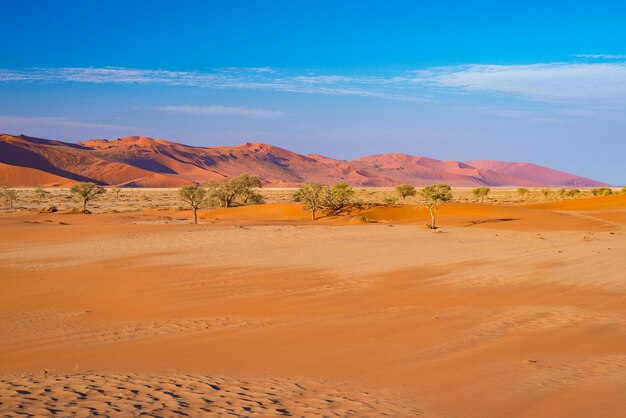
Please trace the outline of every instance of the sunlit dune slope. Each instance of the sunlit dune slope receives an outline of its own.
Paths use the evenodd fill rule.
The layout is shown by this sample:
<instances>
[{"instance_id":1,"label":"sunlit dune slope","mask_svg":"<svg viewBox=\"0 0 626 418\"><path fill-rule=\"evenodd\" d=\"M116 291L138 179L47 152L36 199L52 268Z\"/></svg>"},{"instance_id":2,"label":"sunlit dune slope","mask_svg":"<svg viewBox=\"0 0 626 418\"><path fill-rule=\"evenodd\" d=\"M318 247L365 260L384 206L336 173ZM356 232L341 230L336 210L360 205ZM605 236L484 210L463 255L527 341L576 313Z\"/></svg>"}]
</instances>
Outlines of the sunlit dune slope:
<instances>
[{"instance_id":1,"label":"sunlit dune slope","mask_svg":"<svg viewBox=\"0 0 626 418\"><path fill-rule=\"evenodd\" d=\"M527 206L533 208L557 210L574 211L593 211L611 209L626 209L626 194L617 194L619 195L614 195L588 198L553 202L531 205Z\"/></svg>"},{"instance_id":2,"label":"sunlit dune slope","mask_svg":"<svg viewBox=\"0 0 626 418\"><path fill-rule=\"evenodd\" d=\"M605 231L614 228L610 220L599 217L582 217L573 212L569 213L542 207L518 206L501 206L477 204L453 203L442 206L439 212L438 225L445 227L484 227L525 231L560 230L574 230ZM290 222L295 221L302 222L310 220L310 212L304 211L301 205L293 203L270 204L200 211L200 218L225 219L256 223L285 221ZM316 223L328 223L341 224L350 223L352 217L358 215L366 218L369 222L423 224L431 221L428 210L422 206L380 206L342 217L333 216L329 217L319 214ZM604 198L598 198L597 205L604 205ZM586 207L593 207L593 203L588 203Z\"/></svg>"},{"instance_id":3,"label":"sunlit dune slope","mask_svg":"<svg viewBox=\"0 0 626 418\"><path fill-rule=\"evenodd\" d=\"M39 185L45 187L61 187L68 186L76 182L73 180L44 171L35 168L7 165L9 164L0 163L0 184L18 186L22 186Z\"/></svg>"}]
</instances>

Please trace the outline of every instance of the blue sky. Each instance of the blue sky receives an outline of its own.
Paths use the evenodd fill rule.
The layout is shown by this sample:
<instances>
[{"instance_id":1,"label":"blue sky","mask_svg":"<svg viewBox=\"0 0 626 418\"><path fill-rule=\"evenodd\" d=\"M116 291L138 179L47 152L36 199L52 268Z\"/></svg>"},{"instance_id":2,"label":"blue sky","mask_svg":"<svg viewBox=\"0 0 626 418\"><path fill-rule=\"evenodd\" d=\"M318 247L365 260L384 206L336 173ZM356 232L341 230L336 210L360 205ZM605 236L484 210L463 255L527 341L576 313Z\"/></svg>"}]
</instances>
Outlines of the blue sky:
<instances>
[{"instance_id":1,"label":"blue sky","mask_svg":"<svg viewBox=\"0 0 626 418\"><path fill-rule=\"evenodd\" d=\"M0 43L0 131L73 141L134 135L144 135L196 145L236 144L249 141L269 143L305 153L312 152L345 159L386 152L402 152L442 159L470 160L478 158L533 162L616 184L626 184L626 4L616 1L511 2L495 1L248 1L158 2L20 1L2 0L0 7L5 24Z\"/></svg>"}]
</instances>

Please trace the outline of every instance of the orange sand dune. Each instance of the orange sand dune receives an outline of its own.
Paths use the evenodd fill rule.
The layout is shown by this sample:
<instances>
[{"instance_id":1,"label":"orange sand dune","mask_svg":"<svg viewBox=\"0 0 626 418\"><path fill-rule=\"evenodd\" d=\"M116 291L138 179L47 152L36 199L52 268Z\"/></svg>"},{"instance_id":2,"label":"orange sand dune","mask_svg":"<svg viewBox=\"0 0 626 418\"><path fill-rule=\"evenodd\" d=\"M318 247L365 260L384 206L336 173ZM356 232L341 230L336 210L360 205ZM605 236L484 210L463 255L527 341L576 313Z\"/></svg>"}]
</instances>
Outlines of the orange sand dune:
<instances>
[{"instance_id":1,"label":"orange sand dune","mask_svg":"<svg viewBox=\"0 0 626 418\"><path fill-rule=\"evenodd\" d=\"M617 194L619 195L614 195L586 198L580 199L559 201L540 204L530 205L528 207L543 209L571 211L597 211L609 209L626 209L626 194Z\"/></svg>"},{"instance_id":2,"label":"orange sand dune","mask_svg":"<svg viewBox=\"0 0 626 418\"><path fill-rule=\"evenodd\" d=\"M597 217L620 210L599 210L585 214L524 207L494 207L486 205L445 205L441 210L441 233L421 227L423 208L373 208L368 215L379 222L355 225L346 217L309 222L299 206L287 204L204 211L200 226L190 224L190 212L155 211L97 214L42 214L24 211L0 214L0 405L0 414L62 415L99 413L123 416L145 413L157 415L321 416L468 417L615 417L626 408L626 227ZM521 218L515 221L485 222L464 228L468 221L490 220L506 216Z\"/></svg>"},{"instance_id":3,"label":"orange sand dune","mask_svg":"<svg viewBox=\"0 0 626 418\"><path fill-rule=\"evenodd\" d=\"M441 207L438 218L438 225L445 227L480 227L528 231L552 230L609 231L615 226L601 219L577 216L573 214L550 210L546 208L538 209L527 206L503 206L459 203L452 203ZM279 203L222 209L205 210L200 213L201 218L237 220L244 222L276 222L295 221L310 222L310 213L303 210L299 204L289 203ZM364 216L371 222L394 223L405 223L422 225L430 221L429 211L423 207L409 205L393 207L381 206L351 214ZM320 214L317 223L345 223L350 221L351 216L339 217L325 217Z\"/></svg>"},{"instance_id":4,"label":"orange sand dune","mask_svg":"<svg viewBox=\"0 0 626 418\"><path fill-rule=\"evenodd\" d=\"M69 179L34 168L8 165L0 162L0 185L27 186L38 185L44 187L66 187L75 183L74 180Z\"/></svg>"},{"instance_id":5,"label":"orange sand dune","mask_svg":"<svg viewBox=\"0 0 626 418\"><path fill-rule=\"evenodd\" d=\"M267 185L277 186L294 185L309 181L323 182L334 184L342 182L364 186L392 186L402 183L422 185L444 182L456 186L490 185L494 186L513 185L525 186L558 185L600 186L604 183L526 163L506 163L495 161L480 161L477 166L457 161L444 161L395 153L376 155L349 161L335 159L314 154L304 155L271 145L258 143L247 143L236 146L222 146L200 147L140 136L123 137L112 140L95 139L76 144L31 137L0 134L0 162L16 166L33 168L78 181L90 180L109 185L129 185L137 187L179 187L187 183L227 179L247 172L256 175ZM26 184L27 179L17 179L17 184Z\"/></svg>"}]
</instances>

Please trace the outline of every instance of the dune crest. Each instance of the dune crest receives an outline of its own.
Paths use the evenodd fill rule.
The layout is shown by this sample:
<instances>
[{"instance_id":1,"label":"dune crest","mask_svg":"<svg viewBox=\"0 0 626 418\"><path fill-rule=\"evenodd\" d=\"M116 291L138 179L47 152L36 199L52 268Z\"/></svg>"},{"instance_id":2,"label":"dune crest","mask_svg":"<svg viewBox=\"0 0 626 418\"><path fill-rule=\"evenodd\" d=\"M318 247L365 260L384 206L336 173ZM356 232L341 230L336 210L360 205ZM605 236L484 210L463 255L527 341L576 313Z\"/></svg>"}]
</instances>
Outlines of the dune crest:
<instances>
[{"instance_id":1,"label":"dune crest","mask_svg":"<svg viewBox=\"0 0 626 418\"><path fill-rule=\"evenodd\" d=\"M16 186L65 185L81 181L91 181L106 185L141 187L179 187L188 183L229 178L244 173L256 174L267 186L293 186L309 181L331 183L345 182L357 186L392 186L402 183L417 185L445 183L455 186L590 186L606 186L600 182L526 163L507 163L496 161L480 161L474 162L444 161L395 153L375 155L349 161L335 159L315 154L304 155L271 145L259 143L246 143L236 146L197 147L141 136L132 136L110 140L94 139L75 144L31 137L0 134L0 183Z\"/></svg>"}]
</instances>

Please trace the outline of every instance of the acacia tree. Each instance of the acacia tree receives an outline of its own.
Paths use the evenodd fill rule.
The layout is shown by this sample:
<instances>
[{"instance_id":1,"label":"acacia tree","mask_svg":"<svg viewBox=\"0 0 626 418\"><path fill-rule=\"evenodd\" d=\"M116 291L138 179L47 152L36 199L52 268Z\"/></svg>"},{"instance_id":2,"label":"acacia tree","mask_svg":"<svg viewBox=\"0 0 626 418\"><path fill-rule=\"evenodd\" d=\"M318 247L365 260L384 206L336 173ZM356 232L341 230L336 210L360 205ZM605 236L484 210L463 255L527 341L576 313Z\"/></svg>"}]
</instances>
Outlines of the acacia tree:
<instances>
[{"instance_id":1,"label":"acacia tree","mask_svg":"<svg viewBox=\"0 0 626 418\"><path fill-rule=\"evenodd\" d=\"M420 194L425 200L431 216L431 223L427 226L432 229L437 229L436 224L436 216L439 209L443 204L452 200L451 186L444 184L437 184L435 185L427 186L421 190Z\"/></svg>"},{"instance_id":2,"label":"acacia tree","mask_svg":"<svg viewBox=\"0 0 626 418\"><path fill-rule=\"evenodd\" d=\"M399 185L395 187L395 191L398 196L403 199L407 199L405 198L410 197L416 196L417 192L414 186L408 185Z\"/></svg>"},{"instance_id":3,"label":"acacia tree","mask_svg":"<svg viewBox=\"0 0 626 418\"><path fill-rule=\"evenodd\" d=\"M354 191L352 187L345 183L337 184L332 187L327 189L322 204L322 208L325 214L330 215L338 215L346 211L349 211L353 202Z\"/></svg>"},{"instance_id":4,"label":"acacia tree","mask_svg":"<svg viewBox=\"0 0 626 418\"><path fill-rule=\"evenodd\" d=\"M263 197L254 189L262 188L263 184L259 178L250 174L243 174L232 179L231 182L233 184L237 197L243 205L253 204L263 203Z\"/></svg>"},{"instance_id":5,"label":"acacia tree","mask_svg":"<svg viewBox=\"0 0 626 418\"><path fill-rule=\"evenodd\" d=\"M261 180L257 177L249 174L243 174L232 179L219 182L208 182L203 185L207 190L209 198L217 205L225 208L234 206L238 204L244 205L251 204L258 204L263 202L263 196L254 189L263 187Z\"/></svg>"},{"instance_id":6,"label":"acacia tree","mask_svg":"<svg viewBox=\"0 0 626 418\"><path fill-rule=\"evenodd\" d=\"M481 202L483 202L490 192L490 188L485 186L481 187L479 187L472 190L472 192L474 196L477 201L480 199Z\"/></svg>"},{"instance_id":7,"label":"acacia tree","mask_svg":"<svg viewBox=\"0 0 626 418\"><path fill-rule=\"evenodd\" d=\"M329 189L327 185L320 183L306 183L301 185L298 190L293 196L294 201L304 204L304 209L311 212L312 220L316 221L316 212L322 209Z\"/></svg>"},{"instance_id":8,"label":"acacia tree","mask_svg":"<svg viewBox=\"0 0 626 418\"><path fill-rule=\"evenodd\" d=\"M206 204L208 200L208 196L207 189L199 185L188 185L181 188L178 192L180 200L189 204L193 211L194 221L195 224L198 224L197 215L197 209Z\"/></svg>"},{"instance_id":9,"label":"acacia tree","mask_svg":"<svg viewBox=\"0 0 626 418\"><path fill-rule=\"evenodd\" d=\"M99 196L105 193L106 191L103 187L91 182L84 182L73 185L70 189L70 193L74 196L74 198L82 202L83 206L83 213L90 213L87 209L87 205L90 201L95 199Z\"/></svg>"}]
</instances>

